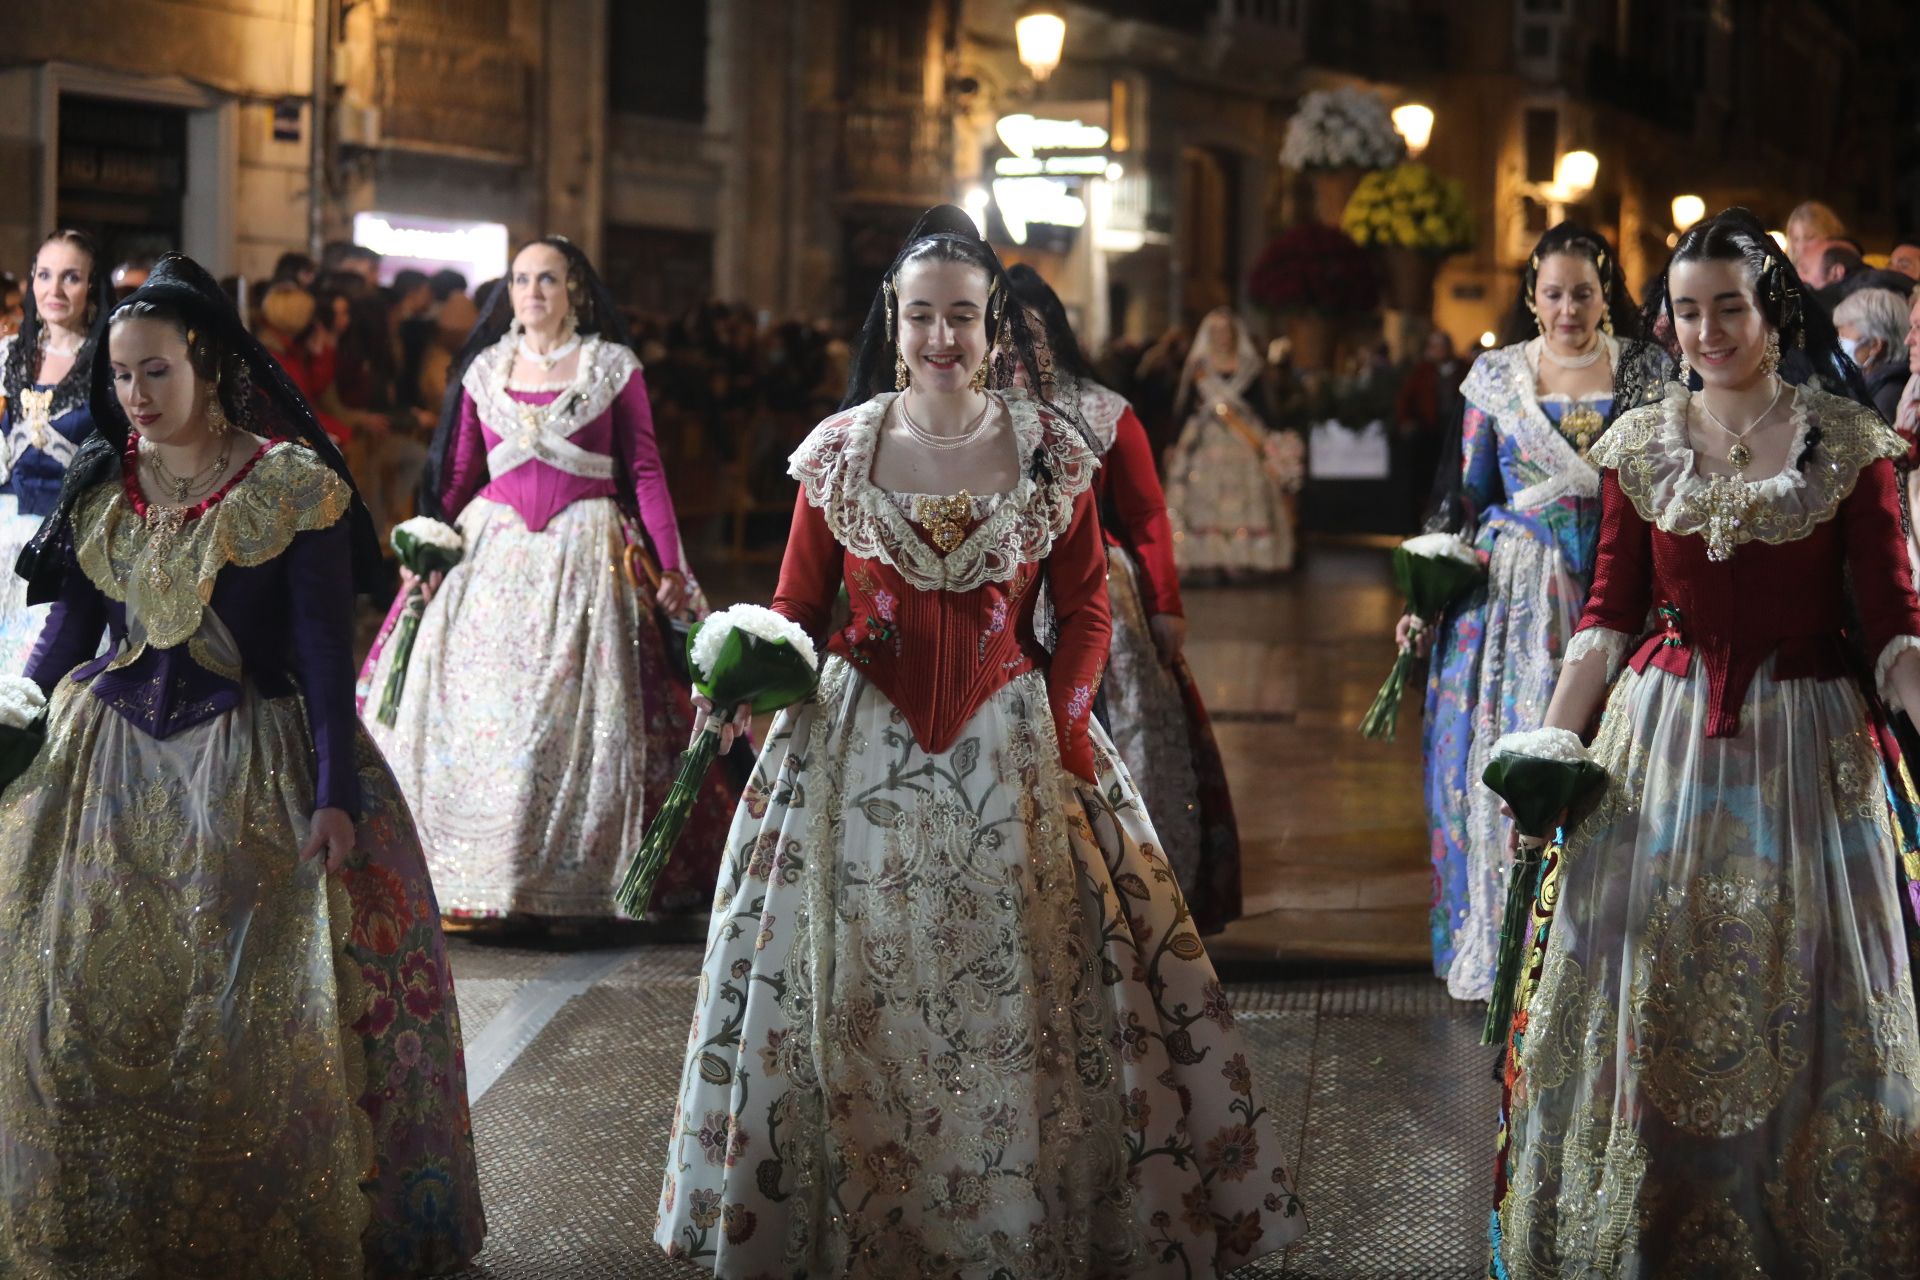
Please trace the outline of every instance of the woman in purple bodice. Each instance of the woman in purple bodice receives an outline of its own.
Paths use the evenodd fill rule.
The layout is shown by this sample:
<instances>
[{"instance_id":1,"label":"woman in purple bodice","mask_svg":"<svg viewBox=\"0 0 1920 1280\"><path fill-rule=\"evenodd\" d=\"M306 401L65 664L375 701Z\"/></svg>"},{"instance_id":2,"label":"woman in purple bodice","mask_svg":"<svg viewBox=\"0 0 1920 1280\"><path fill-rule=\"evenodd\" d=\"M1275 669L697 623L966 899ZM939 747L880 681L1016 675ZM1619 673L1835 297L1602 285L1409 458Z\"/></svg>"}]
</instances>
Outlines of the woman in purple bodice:
<instances>
[{"instance_id":1,"label":"woman in purple bodice","mask_svg":"<svg viewBox=\"0 0 1920 1280\"><path fill-rule=\"evenodd\" d=\"M378 570L371 523L341 459L300 397L201 267L170 254L116 310L92 376L91 411L99 429L74 455L55 507L22 560L30 599L53 605L27 671L49 696L47 741L32 765L0 795L0 1024L12 1050L0 1060L0 1274L411 1277L458 1269L484 1237L454 993L422 851L394 778L353 714L352 601Z\"/></svg>"},{"instance_id":2,"label":"woman in purple bodice","mask_svg":"<svg viewBox=\"0 0 1920 1280\"><path fill-rule=\"evenodd\" d=\"M614 305L583 253L562 238L533 241L515 256L507 281L492 294L454 372L424 481L422 505L459 529L465 553L426 603L393 724L369 724L393 765L420 825L441 903L454 918L582 920L616 916L613 897L650 816L668 791L692 721L688 696L671 676L667 646L681 644L666 619L705 607L686 565L654 433L644 379ZM701 796L688 833L654 895L666 912L708 907L735 795L716 773ZM362 694L385 689L394 654L382 641L362 671Z\"/></svg>"}]
</instances>

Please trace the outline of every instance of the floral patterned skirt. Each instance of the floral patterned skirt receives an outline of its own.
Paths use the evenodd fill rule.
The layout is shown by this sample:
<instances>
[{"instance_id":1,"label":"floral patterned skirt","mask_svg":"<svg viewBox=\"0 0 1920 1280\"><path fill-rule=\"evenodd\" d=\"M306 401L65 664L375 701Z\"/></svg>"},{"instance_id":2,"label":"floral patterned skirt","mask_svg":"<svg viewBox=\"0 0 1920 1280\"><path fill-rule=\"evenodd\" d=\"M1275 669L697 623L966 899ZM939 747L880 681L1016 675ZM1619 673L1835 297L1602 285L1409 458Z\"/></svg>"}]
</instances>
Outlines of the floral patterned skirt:
<instances>
[{"instance_id":1,"label":"floral patterned skirt","mask_svg":"<svg viewBox=\"0 0 1920 1280\"><path fill-rule=\"evenodd\" d=\"M1239 835L1224 768L1199 691L1183 659L1170 668L1161 661L1152 637L1133 561L1124 550L1110 546L1108 581L1114 627L1107 673L1101 692L1103 721L1128 774L1140 792L1165 857L1202 935L1216 933L1241 914L1241 869Z\"/></svg>"},{"instance_id":2,"label":"floral patterned skirt","mask_svg":"<svg viewBox=\"0 0 1920 1280\"><path fill-rule=\"evenodd\" d=\"M1627 672L1615 687L1594 751L1612 778L1603 802L1570 835L1540 984L1526 1011L1510 1102L1507 1190L1498 1222L1498 1265L1511 1277L1797 1276L1908 1277L1920 1274L1920 1046L1897 868L1900 847L1864 702L1852 682L1755 678L1735 738L1706 738L1707 676L1697 661L1690 676Z\"/></svg>"},{"instance_id":3,"label":"floral patterned skirt","mask_svg":"<svg viewBox=\"0 0 1920 1280\"><path fill-rule=\"evenodd\" d=\"M473 1156L458 1017L431 887L404 803L372 743L362 737L358 765L365 800L353 869L333 878L297 857L312 813L314 760L299 699L261 699L249 689L233 712L156 740L70 681L53 696L48 745L0 801L0 1021L12 1050L0 1061L0 1273L46 1276L408 1277L450 1272L478 1251L485 1229Z\"/></svg>"},{"instance_id":4,"label":"floral patterned skirt","mask_svg":"<svg viewBox=\"0 0 1920 1280\"><path fill-rule=\"evenodd\" d=\"M1268 466L1266 454L1210 410L1190 416L1169 458L1166 499L1174 533L1176 562L1182 574L1206 571L1276 572L1292 569L1295 558L1295 536L1291 507Z\"/></svg>"},{"instance_id":5,"label":"floral patterned skirt","mask_svg":"<svg viewBox=\"0 0 1920 1280\"><path fill-rule=\"evenodd\" d=\"M1042 676L1022 675L991 696L947 752L926 753L889 700L838 657L828 659L817 696L778 719L728 837L659 1207L658 1244L723 1276L1192 1277L1215 1275L1291 1241L1305 1226L1230 1011L1131 782L1096 724L1099 786L1078 782L1061 767Z\"/></svg>"},{"instance_id":6,"label":"floral patterned skirt","mask_svg":"<svg viewBox=\"0 0 1920 1280\"><path fill-rule=\"evenodd\" d=\"M1565 648L1586 598L1586 582L1569 571L1557 547L1513 520L1498 523L1484 598L1450 616L1433 652L1425 729L1427 799L1436 890L1432 921L1436 963L1455 999L1486 1000L1491 990L1506 895L1508 821L1501 814L1501 801L1479 782L1498 739L1505 733L1539 727L1544 718Z\"/></svg>"},{"instance_id":7,"label":"floral patterned skirt","mask_svg":"<svg viewBox=\"0 0 1920 1280\"><path fill-rule=\"evenodd\" d=\"M16 495L0 493L0 566L7 570L0 579L0 674L19 674L23 672L50 610L50 605L29 606L26 601L27 582L11 570L20 553L38 531L42 522L42 517L19 514Z\"/></svg>"},{"instance_id":8,"label":"floral patterned skirt","mask_svg":"<svg viewBox=\"0 0 1920 1280\"><path fill-rule=\"evenodd\" d=\"M652 814L669 791L691 730L690 698L669 672L661 627L624 575L625 540L618 511L609 498L576 501L536 533L508 506L478 498L459 517L467 552L424 610L394 726L366 720L398 777L420 827L441 905L455 917L611 918L618 914L613 898ZM667 913L705 908L737 788L716 768L705 784L676 857L655 887L654 906ZM360 682L366 706L377 706L392 659L383 643L370 654Z\"/></svg>"}]
</instances>

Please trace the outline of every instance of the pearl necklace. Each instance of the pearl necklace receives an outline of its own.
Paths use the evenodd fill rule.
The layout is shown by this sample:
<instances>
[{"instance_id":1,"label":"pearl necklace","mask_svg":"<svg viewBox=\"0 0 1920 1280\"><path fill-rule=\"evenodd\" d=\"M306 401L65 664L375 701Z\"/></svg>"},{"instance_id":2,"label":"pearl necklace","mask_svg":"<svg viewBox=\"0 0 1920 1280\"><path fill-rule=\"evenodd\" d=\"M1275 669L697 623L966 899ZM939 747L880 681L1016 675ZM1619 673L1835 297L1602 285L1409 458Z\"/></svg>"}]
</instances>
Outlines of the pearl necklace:
<instances>
[{"instance_id":1,"label":"pearl necklace","mask_svg":"<svg viewBox=\"0 0 1920 1280\"><path fill-rule=\"evenodd\" d=\"M51 339L51 326L43 326L38 333L38 344L43 354L62 357L76 357L85 345L85 337L70 347L55 346Z\"/></svg>"},{"instance_id":2,"label":"pearl necklace","mask_svg":"<svg viewBox=\"0 0 1920 1280\"><path fill-rule=\"evenodd\" d=\"M916 422L907 407L906 395L902 394L899 403L902 419L910 436L929 448L945 451L959 449L971 443L981 435L988 425L988 413L993 403L991 396L982 397L985 402L979 413L961 433L953 436L941 436L931 433Z\"/></svg>"},{"instance_id":3,"label":"pearl necklace","mask_svg":"<svg viewBox=\"0 0 1920 1280\"><path fill-rule=\"evenodd\" d=\"M1768 406L1739 432L1732 431L1709 407L1703 392L1695 397L1706 419L1734 442L1728 451L1726 461L1740 474L1752 463L1753 455L1745 440L1773 413L1788 385L1776 377L1776 390Z\"/></svg>"},{"instance_id":4,"label":"pearl necklace","mask_svg":"<svg viewBox=\"0 0 1920 1280\"><path fill-rule=\"evenodd\" d=\"M1578 370L1590 367L1606 354L1607 348L1603 338L1598 335L1591 350L1583 355L1571 358L1564 358L1556 354L1546 340L1542 338L1541 355L1550 362L1560 368L1570 370Z\"/></svg>"},{"instance_id":5,"label":"pearl necklace","mask_svg":"<svg viewBox=\"0 0 1920 1280\"><path fill-rule=\"evenodd\" d=\"M533 349L524 335L518 340L518 352L521 356L538 365L545 371L551 371L556 365L579 349L582 342L581 337L576 333L566 341L544 353Z\"/></svg>"}]
</instances>

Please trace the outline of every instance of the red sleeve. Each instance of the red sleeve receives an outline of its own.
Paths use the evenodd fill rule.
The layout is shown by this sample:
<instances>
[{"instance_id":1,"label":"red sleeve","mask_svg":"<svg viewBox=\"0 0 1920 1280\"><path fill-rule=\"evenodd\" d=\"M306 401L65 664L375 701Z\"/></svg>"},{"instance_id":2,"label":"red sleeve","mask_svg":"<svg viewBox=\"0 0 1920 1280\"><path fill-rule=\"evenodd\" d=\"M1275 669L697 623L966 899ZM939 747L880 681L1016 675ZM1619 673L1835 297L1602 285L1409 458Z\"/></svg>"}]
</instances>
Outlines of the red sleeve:
<instances>
[{"instance_id":1,"label":"red sleeve","mask_svg":"<svg viewBox=\"0 0 1920 1280\"><path fill-rule=\"evenodd\" d=\"M1841 503L1840 516L1853 592L1863 627L1869 657L1877 660L1889 643L1900 636L1920 636L1920 603L1916 601L1904 533L1900 524L1900 481L1891 460L1879 459L1862 469L1851 494Z\"/></svg>"},{"instance_id":2,"label":"red sleeve","mask_svg":"<svg viewBox=\"0 0 1920 1280\"><path fill-rule=\"evenodd\" d=\"M842 580L843 552L819 511L802 492L798 496L776 590L771 607L806 631L818 646L824 647L825 633Z\"/></svg>"},{"instance_id":3,"label":"red sleeve","mask_svg":"<svg viewBox=\"0 0 1920 1280\"><path fill-rule=\"evenodd\" d=\"M1616 471L1607 468L1602 476L1602 513L1594 577L1586 608L1576 630L1603 628L1635 637L1643 633L1651 607L1652 575L1651 527L1620 487Z\"/></svg>"},{"instance_id":4,"label":"red sleeve","mask_svg":"<svg viewBox=\"0 0 1920 1280\"><path fill-rule=\"evenodd\" d=\"M470 394L462 390L459 415L440 498L444 518L449 521L456 519L487 481L486 450L476 407Z\"/></svg>"},{"instance_id":5,"label":"red sleeve","mask_svg":"<svg viewBox=\"0 0 1920 1280\"><path fill-rule=\"evenodd\" d=\"M1110 531L1137 562L1143 603L1148 615L1183 615L1171 530L1164 493L1154 462L1153 451L1144 428L1130 406L1119 417L1114 442L1103 460L1100 475L1116 525Z\"/></svg>"},{"instance_id":6,"label":"red sleeve","mask_svg":"<svg viewBox=\"0 0 1920 1280\"><path fill-rule=\"evenodd\" d=\"M676 571L683 567L677 520L658 446L645 379L636 368L613 403L614 430L620 434L638 511L663 570Z\"/></svg>"},{"instance_id":7,"label":"red sleeve","mask_svg":"<svg viewBox=\"0 0 1920 1280\"><path fill-rule=\"evenodd\" d=\"M1112 628L1106 581L1106 555L1091 489L1076 498L1072 521L1064 535L1055 541L1046 563L1048 583L1058 623L1058 641L1048 669L1047 684L1063 764L1082 779L1093 782L1095 774L1090 732L1092 702L1108 655Z\"/></svg>"}]
</instances>

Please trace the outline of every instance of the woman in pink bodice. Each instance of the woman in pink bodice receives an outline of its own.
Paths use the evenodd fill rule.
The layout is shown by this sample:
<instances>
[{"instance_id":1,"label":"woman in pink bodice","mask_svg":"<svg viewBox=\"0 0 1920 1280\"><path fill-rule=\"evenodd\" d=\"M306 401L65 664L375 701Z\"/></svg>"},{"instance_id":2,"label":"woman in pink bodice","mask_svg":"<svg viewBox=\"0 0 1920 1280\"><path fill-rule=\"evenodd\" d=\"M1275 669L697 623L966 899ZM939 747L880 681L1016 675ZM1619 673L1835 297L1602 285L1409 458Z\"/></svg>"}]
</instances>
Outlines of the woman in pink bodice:
<instances>
[{"instance_id":1,"label":"woman in pink bodice","mask_svg":"<svg viewBox=\"0 0 1920 1280\"><path fill-rule=\"evenodd\" d=\"M440 901L448 915L476 919L525 916L575 920L616 915L612 897L651 813L669 786L691 720L687 696L669 672L667 645L678 643L665 619L705 607L683 558L640 367L599 279L580 250L557 236L526 245L486 308L455 369L423 484L423 507L460 530L464 558L433 591L425 609L393 726L369 723L403 784L425 840ZM705 907L735 797L716 776L696 811L691 832L653 899L668 912ZM368 659L362 691L383 689L390 657L382 643Z\"/></svg>"}]
</instances>

